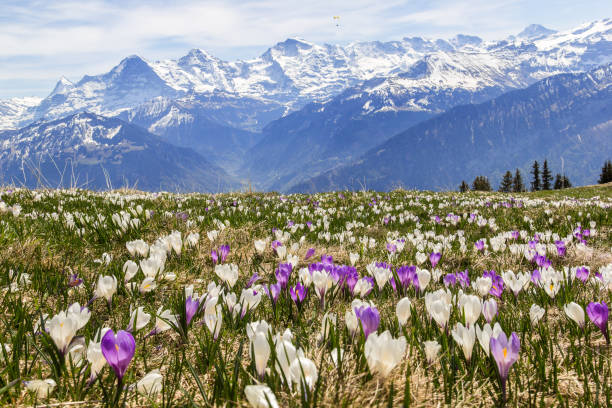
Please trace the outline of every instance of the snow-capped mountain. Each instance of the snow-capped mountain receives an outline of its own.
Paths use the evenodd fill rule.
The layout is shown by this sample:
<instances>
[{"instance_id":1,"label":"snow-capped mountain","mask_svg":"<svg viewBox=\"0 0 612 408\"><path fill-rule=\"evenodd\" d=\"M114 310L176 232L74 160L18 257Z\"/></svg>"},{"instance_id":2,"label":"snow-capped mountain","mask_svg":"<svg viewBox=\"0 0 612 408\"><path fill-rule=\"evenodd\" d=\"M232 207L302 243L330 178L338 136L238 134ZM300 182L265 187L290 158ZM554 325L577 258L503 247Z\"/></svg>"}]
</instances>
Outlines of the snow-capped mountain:
<instances>
[{"instance_id":1,"label":"snow-capped mountain","mask_svg":"<svg viewBox=\"0 0 612 408\"><path fill-rule=\"evenodd\" d=\"M344 47L337 45L320 45L297 39L289 39L270 48L258 58L228 62L215 57L203 50L195 49L177 60L149 61L137 56L130 56L106 74L86 76L74 84L62 78L54 90L35 110L33 119L55 119L74 112L86 110L112 116L156 97L181 97L188 94L220 91L250 98L282 104L289 111L298 109L311 101L325 101L351 87L369 79L396 75L411 70L420 60L435 68L416 79L409 86L424 86L431 85L470 89L494 84L507 86L522 87L546 76L563 72L583 71L609 61L612 38L612 20L606 19L583 25L575 29L557 33L539 26L531 26L518 36L499 41L485 41L473 36L459 35L449 40L433 40L416 37L387 42L357 42ZM26 115L20 125L32 119Z\"/></svg>"},{"instance_id":2,"label":"snow-capped mountain","mask_svg":"<svg viewBox=\"0 0 612 408\"><path fill-rule=\"evenodd\" d=\"M484 103L459 106L414 126L371 149L352 163L329 171L291 188L291 192L308 192L341 189L362 189L388 190L402 186L408 188L446 190L454 190L464 180L470 181L478 175L487 175L495 187L505 171L520 168L526 175L534 160L547 160L553 172L560 172L563 159L565 173L573 183L579 185L596 183L602 162L609 159L612 149L612 63L586 73L574 74L561 74L541 80L527 88L509 92Z\"/></svg>"},{"instance_id":3,"label":"snow-capped mountain","mask_svg":"<svg viewBox=\"0 0 612 408\"><path fill-rule=\"evenodd\" d=\"M75 83L62 77L51 93L40 101L33 99L0 101L0 129L18 129L33 123L38 126L83 112L120 119L137 125L175 145L191 148L243 181L250 179L260 188L289 189L295 184L356 159L368 150L407 128L459 105L481 103L511 90L524 88L544 78L562 73L584 72L612 61L612 19L604 19L561 32L532 24L516 35L499 41L485 41L476 36L460 34L449 40L413 37L387 42L357 42L344 46L312 43L301 39L289 39L275 45L258 57L250 60L224 61L198 48L176 60L150 61L138 56L127 57L107 73L84 77Z\"/></svg>"},{"instance_id":4,"label":"snow-capped mountain","mask_svg":"<svg viewBox=\"0 0 612 408\"><path fill-rule=\"evenodd\" d=\"M612 19L588 24L574 30L558 33L540 26L529 26L517 37L494 43L485 43L477 37L459 36L444 44L440 41L436 44L437 50L426 55L399 74L365 81L355 87L349 88L327 102L311 104L268 125L264 130L264 137L247 155L242 172L257 182L260 188L284 190L317 174L347 163L396 134L417 123L458 105L480 103L514 89L524 88L540 79L563 72L581 72L612 60ZM278 159L265 160L271 156Z\"/></svg>"},{"instance_id":5,"label":"snow-capped mountain","mask_svg":"<svg viewBox=\"0 0 612 408\"><path fill-rule=\"evenodd\" d=\"M37 97L25 97L21 98L14 98L6 100L0 100L0 130L11 129L15 129L20 122L31 120L33 116L33 108L39 105L42 99Z\"/></svg>"},{"instance_id":6,"label":"snow-capped mountain","mask_svg":"<svg viewBox=\"0 0 612 408\"><path fill-rule=\"evenodd\" d=\"M225 172L192 150L171 145L143 129L115 118L108 118L90 113L78 113L55 121L34 123L22 129L0 132L0 182L33 187L64 187L75 186L96 189L128 186L148 190L193 191L218 191L237 186Z\"/></svg>"}]
</instances>

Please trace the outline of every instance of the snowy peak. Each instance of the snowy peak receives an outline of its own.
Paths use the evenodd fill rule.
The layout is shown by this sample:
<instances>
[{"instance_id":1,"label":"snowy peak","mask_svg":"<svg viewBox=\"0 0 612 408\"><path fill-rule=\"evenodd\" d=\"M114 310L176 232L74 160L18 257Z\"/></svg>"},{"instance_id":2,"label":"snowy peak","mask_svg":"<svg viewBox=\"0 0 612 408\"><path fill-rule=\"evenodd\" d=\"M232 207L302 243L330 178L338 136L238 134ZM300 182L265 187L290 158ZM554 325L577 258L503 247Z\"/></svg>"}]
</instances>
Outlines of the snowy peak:
<instances>
[{"instance_id":1,"label":"snowy peak","mask_svg":"<svg viewBox=\"0 0 612 408\"><path fill-rule=\"evenodd\" d=\"M57 83L50 95L64 94L69 92L73 87L74 89L74 84L64 76L63 75Z\"/></svg>"},{"instance_id":2,"label":"snowy peak","mask_svg":"<svg viewBox=\"0 0 612 408\"><path fill-rule=\"evenodd\" d=\"M289 38L284 41L278 43L274 46L267 50L275 54L279 54L283 56L291 57L295 57L299 56L301 52L309 50L313 48L314 44L305 41L305 40L294 38Z\"/></svg>"},{"instance_id":3,"label":"snowy peak","mask_svg":"<svg viewBox=\"0 0 612 408\"><path fill-rule=\"evenodd\" d=\"M517 37L522 39L533 40L553 34L557 32L556 30L549 29L541 25L537 24L531 24L518 34Z\"/></svg>"},{"instance_id":4,"label":"snowy peak","mask_svg":"<svg viewBox=\"0 0 612 408\"><path fill-rule=\"evenodd\" d=\"M189 50L188 54L178 60L178 65L183 66L204 65L219 61L219 59L213 56L206 51L201 49L196 49Z\"/></svg>"}]
</instances>

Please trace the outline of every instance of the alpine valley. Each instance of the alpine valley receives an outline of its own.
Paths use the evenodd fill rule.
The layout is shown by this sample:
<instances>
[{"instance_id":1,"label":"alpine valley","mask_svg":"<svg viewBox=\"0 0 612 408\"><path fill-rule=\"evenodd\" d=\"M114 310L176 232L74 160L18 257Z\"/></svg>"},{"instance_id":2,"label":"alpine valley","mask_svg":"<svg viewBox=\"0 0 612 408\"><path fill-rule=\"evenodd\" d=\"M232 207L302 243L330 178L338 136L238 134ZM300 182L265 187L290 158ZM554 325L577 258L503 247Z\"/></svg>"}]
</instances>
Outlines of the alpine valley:
<instances>
[{"instance_id":1,"label":"alpine valley","mask_svg":"<svg viewBox=\"0 0 612 408\"><path fill-rule=\"evenodd\" d=\"M0 101L0 181L32 187L76 186L99 189L127 186L147 190L194 191L214 192L239 189L249 185L257 189L296 192L367 188L390 189L399 186L438 190L455 189L460 181L482 174L490 176L495 184L504 170L519 168L526 172L532 159L550 160L554 171L564 170L576 185L595 182L601 163L612 155L612 19L602 19L560 33L535 24L517 34L495 42L460 34L449 40L412 37L390 42L357 42L345 46L316 44L300 39L287 39L252 60L224 61L197 48L177 60L151 61L130 55L105 74L85 76L76 83L62 77L47 98L17 98Z\"/></svg>"}]
</instances>

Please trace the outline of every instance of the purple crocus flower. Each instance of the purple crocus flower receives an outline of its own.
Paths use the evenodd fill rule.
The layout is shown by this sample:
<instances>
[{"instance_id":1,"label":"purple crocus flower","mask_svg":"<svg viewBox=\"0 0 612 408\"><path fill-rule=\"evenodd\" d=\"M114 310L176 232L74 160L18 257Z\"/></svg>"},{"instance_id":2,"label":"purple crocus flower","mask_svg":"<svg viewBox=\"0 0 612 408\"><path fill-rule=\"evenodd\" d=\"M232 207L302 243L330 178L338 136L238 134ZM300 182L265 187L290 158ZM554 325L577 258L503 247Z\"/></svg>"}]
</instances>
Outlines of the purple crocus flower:
<instances>
[{"instance_id":1,"label":"purple crocus flower","mask_svg":"<svg viewBox=\"0 0 612 408\"><path fill-rule=\"evenodd\" d=\"M394 253L397 251L397 246L395 244L391 243L387 243L386 247L387 251L393 254Z\"/></svg>"},{"instance_id":2,"label":"purple crocus flower","mask_svg":"<svg viewBox=\"0 0 612 408\"><path fill-rule=\"evenodd\" d=\"M280 242L281 241L275 240L273 242L272 240L271 246L273 250L276 250L277 247L282 246L284 245Z\"/></svg>"},{"instance_id":3,"label":"purple crocus flower","mask_svg":"<svg viewBox=\"0 0 612 408\"><path fill-rule=\"evenodd\" d=\"M397 268L396 272L399 278L400 282L404 288L408 288L410 284L418 288L418 277L416 271L416 266L411 265L409 266L405 265Z\"/></svg>"},{"instance_id":4,"label":"purple crocus flower","mask_svg":"<svg viewBox=\"0 0 612 408\"><path fill-rule=\"evenodd\" d=\"M566 249L565 242L561 240L556 240L555 243L558 252L558 256L562 257L565 256L566 252Z\"/></svg>"},{"instance_id":5,"label":"purple crocus flower","mask_svg":"<svg viewBox=\"0 0 612 408\"><path fill-rule=\"evenodd\" d=\"M441 257L441 254L438 252L432 252L429 257L432 267L433 268L435 268L439 261Z\"/></svg>"},{"instance_id":6,"label":"purple crocus flower","mask_svg":"<svg viewBox=\"0 0 612 408\"><path fill-rule=\"evenodd\" d=\"M314 248L310 248L307 252L305 256L305 260L309 259L311 257L315 254L315 250Z\"/></svg>"},{"instance_id":7,"label":"purple crocus flower","mask_svg":"<svg viewBox=\"0 0 612 408\"><path fill-rule=\"evenodd\" d=\"M379 312L376 307L362 306L353 310L360 321L366 340L369 335L377 330L380 322L380 316Z\"/></svg>"},{"instance_id":8,"label":"purple crocus flower","mask_svg":"<svg viewBox=\"0 0 612 408\"><path fill-rule=\"evenodd\" d=\"M200 305L199 299L194 299L190 296L186 298L185 305L186 321L187 325L189 325L192 319L198 310Z\"/></svg>"},{"instance_id":9,"label":"purple crocus flower","mask_svg":"<svg viewBox=\"0 0 612 408\"><path fill-rule=\"evenodd\" d=\"M600 329L606 340L607 344L610 344L610 339L608 331L608 327L609 309L606 303L602 301L601 303L595 302L590 302L586 309L590 320Z\"/></svg>"},{"instance_id":10,"label":"purple crocus flower","mask_svg":"<svg viewBox=\"0 0 612 408\"><path fill-rule=\"evenodd\" d=\"M76 287L82 284L83 282L83 280L77 276L79 275L75 273L76 274L71 274L69 277L69 281L68 286L71 287Z\"/></svg>"},{"instance_id":11,"label":"purple crocus flower","mask_svg":"<svg viewBox=\"0 0 612 408\"><path fill-rule=\"evenodd\" d=\"M460 285L465 288L470 286L470 281L469 276L467 268L465 271L460 271L456 272L456 274L457 280Z\"/></svg>"},{"instance_id":12,"label":"purple crocus flower","mask_svg":"<svg viewBox=\"0 0 612 408\"><path fill-rule=\"evenodd\" d=\"M244 288L250 288L256 281L260 279L260 278L256 271L251 277L247 283L246 287Z\"/></svg>"},{"instance_id":13,"label":"purple crocus flower","mask_svg":"<svg viewBox=\"0 0 612 408\"><path fill-rule=\"evenodd\" d=\"M515 240L517 240L519 237L519 231L515 230L511 232L511 237Z\"/></svg>"},{"instance_id":14,"label":"purple crocus flower","mask_svg":"<svg viewBox=\"0 0 612 408\"><path fill-rule=\"evenodd\" d=\"M359 275L355 267L347 267L345 275L345 283L349 290L352 295L356 284L359 279Z\"/></svg>"},{"instance_id":15,"label":"purple crocus flower","mask_svg":"<svg viewBox=\"0 0 612 408\"><path fill-rule=\"evenodd\" d=\"M321 263L325 266L329 266L333 265L333 256L331 255L327 255L323 254L322 256L321 254Z\"/></svg>"},{"instance_id":16,"label":"purple crocus flower","mask_svg":"<svg viewBox=\"0 0 612 408\"><path fill-rule=\"evenodd\" d=\"M444 276L443 281L444 285L448 287L449 286L454 286L457 282L457 278L455 274L453 273L449 273Z\"/></svg>"},{"instance_id":17,"label":"purple crocus flower","mask_svg":"<svg viewBox=\"0 0 612 408\"><path fill-rule=\"evenodd\" d=\"M589 277L589 270L587 267L581 266L583 267L578 267L576 270L576 278L580 279L584 284L588 279Z\"/></svg>"},{"instance_id":18,"label":"purple crocus flower","mask_svg":"<svg viewBox=\"0 0 612 408\"><path fill-rule=\"evenodd\" d=\"M277 301L281 291L281 285L278 283L275 284L271 284L268 286L264 286L264 288L267 294L271 299L274 305Z\"/></svg>"},{"instance_id":19,"label":"purple crocus flower","mask_svg":"<svg viewBox=\"0 0 612 408\"><path fill-rule=\"evenodd\" d=\"M278 284L280 285L281 289L285 289L287 286L292 270L292 264L288 263L282 263L284 264L279 264L279 266L275 271L275 275L277 279Z\"/></svg>"},{"instance_id":20,"label":"purple crocus flower","mask_svg":"<svg viewBox=\"0 0 612 408\"><path fill-rule=\"evenodd\" d=\"M213 249L212 251L211 249L211 257L214 265L216 265L217 264L219 259L217 251Z\"/></svg>"},{"instance_id":21,"label":"purple crocus flower","mask_svg":"<svg viewBox=\"0 0 612 408\"><path fill-rule=\"evenodd\" d=\"M501 298L504 288L503 278L499 275L493 270L483 272L483 277L489 277L492 282L492 286L489 292L492 295Z\"/></svg>"},{"instance_id":22,"label":"purple crocus flower","mask_svg":"<svg viewBox=\"0 0 612 408\"><path fill-rule=\"evenodd\" d=\"M219 248L219 254L221 259L221 263L225 262L230 251L230 246L228 245L221 245Z\"/></svg>"},{"instance_id":23,"label":"purple crocus flower","mask_svg":"<svg viewBox=\"0 0 612 408\"><path fill-rule=\"evenodd\" d=\"M101 340L101 350L104 357L115 373L120 383L135 353L135 348L136 346L134 338L131 333L123 330L118 331L116 335L112 330L108 330Z\"/></svg>"},{"instance_id":24,"label":"purple crocus flower","mask_svg":"<svg viewBox=\"0 0 612 408\"><path fill-rule=\"evenodd\" d=\"M479 240L475 242L475 248L479 251L483 251L484 249L484 244L485 246L484 240Z\"/></svg>"},{"instance_id":25,"label":"purple crocus flower","mask_svg":"<svg viewBox=\"0 0 612 408\"><path fill-rule=\"evenodd\" d=\"M299 306L304 300L307 294L307 288L305 288L299 281L295 286L290 288L290 294L291 298L296 305Z\"/></svg>"},{"instance_id":26,"label":"purple crocus flower","mask_svg":"<svg viewBox=\"0 0 612 408\"><path fill-rule=\"evenodd\" d=\"M538 285L541 279L541 273L539 269L536 269L532 272L531 277L531 281L532 283Z\"/></svg>"},{"instance_id":27,"label":"purple crocus flower","mask_svg":"<svg viewBox=\"0 0 612 408\"><path fill-rule=\"evenodd\" d=\"M511 367L518 359L518 355L520 351L520 341L516 333L512 331L510 341L502 331L497 338L491 337L490 340L490 350L497 364L498 369L501 381L502 395L503 402L505 401L506 395L506 381Z\"/></svg>"}]
</instances>

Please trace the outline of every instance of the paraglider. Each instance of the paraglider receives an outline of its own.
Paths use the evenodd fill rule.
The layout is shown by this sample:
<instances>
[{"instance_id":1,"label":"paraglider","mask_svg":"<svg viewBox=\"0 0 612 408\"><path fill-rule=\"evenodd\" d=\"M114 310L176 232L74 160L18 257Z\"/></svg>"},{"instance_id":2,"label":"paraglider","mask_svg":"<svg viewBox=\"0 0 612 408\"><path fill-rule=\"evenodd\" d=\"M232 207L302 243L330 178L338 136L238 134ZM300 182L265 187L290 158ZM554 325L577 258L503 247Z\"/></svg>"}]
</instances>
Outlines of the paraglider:
<instances>
[{"instance_id":1,"label":"paraglider","mask_svg":"<svg viewBox=\"0 0 612 408\"><path fill-rule=\"evenodd\" d=\"M333 16L334 23L335 23L337 28L339 28L340 16Z\"/></svg>"}]
</instances>

